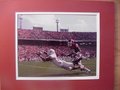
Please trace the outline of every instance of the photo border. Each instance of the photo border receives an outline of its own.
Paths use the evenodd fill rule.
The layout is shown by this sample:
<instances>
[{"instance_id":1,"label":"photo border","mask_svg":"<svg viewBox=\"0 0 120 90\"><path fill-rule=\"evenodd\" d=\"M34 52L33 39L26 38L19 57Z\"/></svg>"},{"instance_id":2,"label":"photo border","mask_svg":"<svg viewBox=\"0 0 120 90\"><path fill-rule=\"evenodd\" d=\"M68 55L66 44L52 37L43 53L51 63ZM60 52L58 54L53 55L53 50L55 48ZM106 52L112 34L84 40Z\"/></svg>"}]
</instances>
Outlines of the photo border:
<instances>
[{"instance_id":1,"label":"photo border","mask_svg":"<svg viewBox=\"0 0 120 90\"><path fill-rule=\"evenodd\" d=\"M15 62L16 66L15 64L16 68L16 80L90 80L99 79L100 77L100 12L16 12L15 15L15 50L16 56L15 54L16 64ZM97 50L96 62L97 60L96 65L96 76L85 76L81 77L83 76L77 77L19 77L18 74L18 32L17 28L18 30L17 25L17 15L19 14L49 14L47 15L54 14L62 14L60 15L67 14L73 14L77 15L75 14L81 15L79 14L85 15L83 14L87 15L85 14L92 15L96 15L97 24L96 28L97 26L97 41L96 44L97 42L97 46L96 50L97 48L96 52Z\"/></svg>"}]
</instances>

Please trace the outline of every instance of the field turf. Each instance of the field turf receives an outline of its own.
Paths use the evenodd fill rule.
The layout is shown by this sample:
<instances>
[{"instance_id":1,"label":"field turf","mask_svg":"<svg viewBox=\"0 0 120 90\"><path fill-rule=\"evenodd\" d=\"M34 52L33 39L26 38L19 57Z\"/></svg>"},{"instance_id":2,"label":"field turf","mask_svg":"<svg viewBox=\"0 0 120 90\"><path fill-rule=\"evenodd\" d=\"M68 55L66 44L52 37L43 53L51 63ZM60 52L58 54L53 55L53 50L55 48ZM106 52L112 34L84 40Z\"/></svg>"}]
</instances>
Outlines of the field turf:
<instances>
[{"instance_id":1,"label":"field turf","mask_svg":"<svg viewBox=\"0 0 120 90\"><path fill-rule=\"evenodd\" d=\"M18 62L18 76L21 77L49 77L47 76L52 77L59 77L57 76L61 77L65 77L72 76L72 77L79 76L83 77L84 76L95 76L96 74L96 60L94 57L93 59L87 60L83 60L82 63L87 67L90 69L91 69L91 73L87 73L83 71L78 70L80 69L69 71L62 68L58 67L51 62L47 62L35 61L28 61Z\"/></svg>"}]
</instances>

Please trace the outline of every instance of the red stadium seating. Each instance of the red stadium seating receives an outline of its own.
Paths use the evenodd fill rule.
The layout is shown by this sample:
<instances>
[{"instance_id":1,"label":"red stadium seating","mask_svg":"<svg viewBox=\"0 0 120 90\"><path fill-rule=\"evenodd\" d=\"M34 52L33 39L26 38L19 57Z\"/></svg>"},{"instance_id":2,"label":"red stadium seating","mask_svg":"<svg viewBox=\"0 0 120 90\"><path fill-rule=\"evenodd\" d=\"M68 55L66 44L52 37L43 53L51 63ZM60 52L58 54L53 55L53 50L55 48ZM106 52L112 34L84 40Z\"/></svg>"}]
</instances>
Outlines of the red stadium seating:
<instances>
[{"instance_id":1,"label":"red stadium seating","mask_svg":"<svg viewBox=\"0 0 120 90\"><path fill-rule=\"evenodd\" d=\"M33 41L38 40L40 41L39 43L41 43L41 41L39 40L43 39L46 40L46 43L48 39L49 40L54 40L58 41L57 43L59 42L59 40L68 40L72 38L72 39L79 40L92 40L90 41L95 40L96 42L96 32L58 32L48 31L32 30L18 30L18 57L19 61L28 60L37 60L39 59L39 55L35 54L41 51L46 51L50 49L51 48L55 49L56 52L58 56L63 56L65 54L69 54L70 50L65 44L63 45L58 44L58 45L51 45L45 44L41 45L37 43L35 43L33 44ZM92 56L95 56L96 54L96 46L93 45L92 47L88 45L85 47L83 46L85 45L81 46L82 50L82 54L83 53L89 52ZM32 42L30 41L28 42L31 42L26 44L22 43L22 45L20 42L26 42L26 40L32 40ZM49 43L53 43L54 42L47 42Z\"/></svg>"}]
</instances>

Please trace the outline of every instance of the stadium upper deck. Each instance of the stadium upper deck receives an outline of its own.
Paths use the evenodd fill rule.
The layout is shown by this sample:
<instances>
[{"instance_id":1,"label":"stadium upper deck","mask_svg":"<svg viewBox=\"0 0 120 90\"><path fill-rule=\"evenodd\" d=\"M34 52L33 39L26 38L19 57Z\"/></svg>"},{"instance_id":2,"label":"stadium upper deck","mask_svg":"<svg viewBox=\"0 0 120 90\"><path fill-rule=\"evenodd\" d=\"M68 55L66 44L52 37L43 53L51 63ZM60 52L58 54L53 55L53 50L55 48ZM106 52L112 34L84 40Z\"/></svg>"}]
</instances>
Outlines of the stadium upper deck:
<instances>
[{"instance_id":1,"label":"stadium upper deck","mask_svg":"<svg viewBox=\"0 0 120 90\"><path fill-rule=\"evenodd\" d=\"M19 28L18 33L18 39L22 39L35 40L47 39L48 40L54 39L55 40L67 40L73 38L71 39L80 40L96 40L96 32L62 32L48 31L34 30L28 30L24 29L20 30Z\"/></svg>"}]
</instances>

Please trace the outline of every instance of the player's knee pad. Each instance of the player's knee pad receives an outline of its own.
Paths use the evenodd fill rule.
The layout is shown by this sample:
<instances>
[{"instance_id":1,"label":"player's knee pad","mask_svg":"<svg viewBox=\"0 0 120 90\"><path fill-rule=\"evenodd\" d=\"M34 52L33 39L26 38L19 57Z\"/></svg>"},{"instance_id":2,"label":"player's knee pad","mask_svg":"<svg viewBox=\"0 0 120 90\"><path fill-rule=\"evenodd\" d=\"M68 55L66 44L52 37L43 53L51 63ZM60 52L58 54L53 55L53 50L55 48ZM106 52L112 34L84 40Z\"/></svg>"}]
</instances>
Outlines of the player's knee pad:
<instances>
[{"instance_id":1,"label":"player's knee pad","mask_svg":"<svg viewBox=\"0 0 120 90\"><path fill-rule=\"evenodd\" d=\"M81 64L80 67L82 70L84 67L84 65Z\"/></svg>"}]
</instances>

